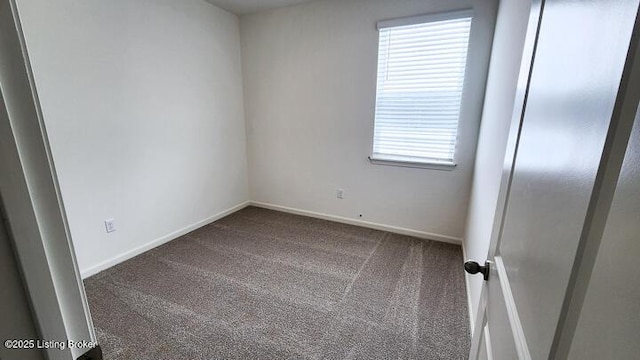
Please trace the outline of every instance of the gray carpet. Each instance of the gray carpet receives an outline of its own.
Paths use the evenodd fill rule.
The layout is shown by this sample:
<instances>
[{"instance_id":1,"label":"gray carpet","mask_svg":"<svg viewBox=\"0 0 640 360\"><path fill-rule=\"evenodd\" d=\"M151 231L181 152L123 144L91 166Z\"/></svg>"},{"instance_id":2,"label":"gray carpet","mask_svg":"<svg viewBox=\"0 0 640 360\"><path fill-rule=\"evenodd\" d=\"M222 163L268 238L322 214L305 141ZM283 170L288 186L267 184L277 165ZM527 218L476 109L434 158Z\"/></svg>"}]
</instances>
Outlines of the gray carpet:
<instances>
[{"instance_id":1,"label":"gray carpet","mask_svg":"<svg viewBox=\"0 0 640 360\"><path fill-rule=\"evenodd\" d=\"M87 279L85 283L94 322L106 360L213 359L462 359L467 357L470 342L461 250L458 246L257 208L249 207Z\"/></svg>"}]
</instances>

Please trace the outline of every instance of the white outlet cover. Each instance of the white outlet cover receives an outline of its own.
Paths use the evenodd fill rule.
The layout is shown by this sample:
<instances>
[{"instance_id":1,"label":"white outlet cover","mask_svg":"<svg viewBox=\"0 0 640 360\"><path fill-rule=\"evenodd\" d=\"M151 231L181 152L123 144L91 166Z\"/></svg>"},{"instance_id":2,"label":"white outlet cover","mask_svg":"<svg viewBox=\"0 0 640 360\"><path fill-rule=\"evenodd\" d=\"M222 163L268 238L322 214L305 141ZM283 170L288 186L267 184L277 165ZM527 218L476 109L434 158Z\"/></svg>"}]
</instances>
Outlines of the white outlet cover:
<instances>
[{"instance_id":1,"label":"white outlet cover","mask_svg":"<svg viewBox=\"0 0 640 360\"><path fill-rule=\"evenodd\" d=\"M344 189L337 189L337 193L336 194L337 198L342 199L344 198Z\"/></svg>"},{"instance_id":2,"label":"white outlet cover","mask_svg":"<svg viewBox=\"0 0 640 360\"><path fill-rule=\"evenodd\" d=\"M106 232L109 233L116 231L115 224L115 219L108 219L104 221Z\"/></svg>"}]
</instances>

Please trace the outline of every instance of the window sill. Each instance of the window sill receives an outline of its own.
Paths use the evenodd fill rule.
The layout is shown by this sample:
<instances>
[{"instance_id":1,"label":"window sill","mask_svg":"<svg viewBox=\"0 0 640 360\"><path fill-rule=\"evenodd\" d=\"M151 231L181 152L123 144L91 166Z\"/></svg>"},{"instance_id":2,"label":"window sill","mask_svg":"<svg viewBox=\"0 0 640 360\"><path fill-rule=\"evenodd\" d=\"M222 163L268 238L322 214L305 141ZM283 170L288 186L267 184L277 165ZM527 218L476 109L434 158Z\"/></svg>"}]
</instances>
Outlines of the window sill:
<instances>
[{"instance_id":1,"label":"window sill","mask_svg":"<svg viewBox=\"0 0 640 360\"><path fill-rule=\"evenodd\" d=\"M395 166L402 167L419 168L437 170L448 171L453 171L456 167L456 163L423 162L405 160L401 160L380 158L376 158L369 156L368 158L371 164L376 165Z\"/></svg>"}]
</instances>

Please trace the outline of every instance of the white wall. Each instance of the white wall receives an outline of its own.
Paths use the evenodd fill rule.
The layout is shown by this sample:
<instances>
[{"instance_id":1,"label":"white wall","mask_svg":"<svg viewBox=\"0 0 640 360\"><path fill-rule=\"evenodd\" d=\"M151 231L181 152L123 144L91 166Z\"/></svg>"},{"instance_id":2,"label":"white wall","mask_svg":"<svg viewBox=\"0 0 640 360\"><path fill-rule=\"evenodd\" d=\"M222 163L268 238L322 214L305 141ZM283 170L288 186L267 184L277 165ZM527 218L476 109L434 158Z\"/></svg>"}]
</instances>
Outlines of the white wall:
<instances>
[{"instance_id":1,"label":"white wall","mask_svg":"<svg viewBox=\"0 0 640 360\"><path fill-rule=\"evenodd\" d=\"M400 1L366 0L333 1L322 0L241 17L242 53L249 164L250 196L253 201L414 230L418 234L446 240L461 240L464 230L479 121L496 5L491 1L447 0L404 0ZM370 164L367 159L372 149L376 81L377 49L376 21L470 7L472 2L476 12L473 26L466 88L456 159L458 166L452 171L405 168ZM338 187L345 190L343 201L335 197Z\"/></svg>"},{"instance_id":2,"label":"white wall","mask_svg":"<svg viewBox=\"0 0 640 360\"><path fill-rule=\"evenodd\" d=\"M169 240L180 231L248 200L247 170L238 20L236 16L200 0L159 0L129 1L19 0L18 4L34 74L80 269L86 275L142 250L151 242ZM103 220L115 217L117 232L105 233Z\"/></svg>"},{"instance_id":3,"label":"white wall","mask_svg":"<svg viewBox=\"0 0 640 360\"><path fill-rule=\"evenodd\" d=\"M500 1L497 18L481 125L480 129L466 231L464 244L467 258L484 263L488 252L496 208L505 152L511 120L525 36L531 4L530 0L521 1ZM482 277L467 275L471 304L471 316L475 317L482 283Z\"/></svg>"}]
</instances>

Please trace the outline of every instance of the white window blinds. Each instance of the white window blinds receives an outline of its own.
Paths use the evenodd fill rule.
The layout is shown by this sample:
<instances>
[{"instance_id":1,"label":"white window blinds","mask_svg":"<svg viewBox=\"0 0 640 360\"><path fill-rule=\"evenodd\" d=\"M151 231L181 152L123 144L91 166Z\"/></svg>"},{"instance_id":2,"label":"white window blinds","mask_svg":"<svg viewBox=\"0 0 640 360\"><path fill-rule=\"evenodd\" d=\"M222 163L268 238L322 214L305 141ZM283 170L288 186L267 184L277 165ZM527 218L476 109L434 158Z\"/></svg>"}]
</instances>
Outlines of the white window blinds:
<instances>
[{"instance_id":1,"label":"white window blinds","mask_svg":"<svg viewBox=\"0 0 640 360\"><path fill-rule=\"evenodd\" d=\"M405 162L453 165L457 134L471 22L471 15L468 11L436 17L417 24L394 26L394 21L379 24L379 49L374 141L372 159Z\"/></svg>"}]
</instances>

